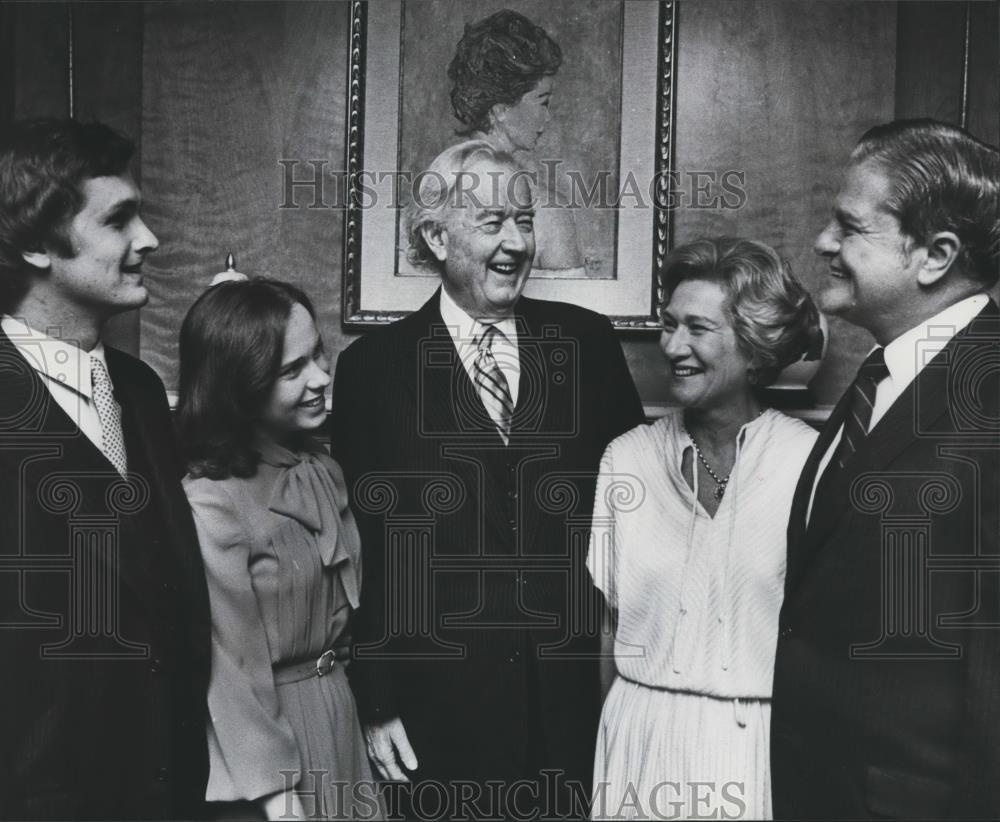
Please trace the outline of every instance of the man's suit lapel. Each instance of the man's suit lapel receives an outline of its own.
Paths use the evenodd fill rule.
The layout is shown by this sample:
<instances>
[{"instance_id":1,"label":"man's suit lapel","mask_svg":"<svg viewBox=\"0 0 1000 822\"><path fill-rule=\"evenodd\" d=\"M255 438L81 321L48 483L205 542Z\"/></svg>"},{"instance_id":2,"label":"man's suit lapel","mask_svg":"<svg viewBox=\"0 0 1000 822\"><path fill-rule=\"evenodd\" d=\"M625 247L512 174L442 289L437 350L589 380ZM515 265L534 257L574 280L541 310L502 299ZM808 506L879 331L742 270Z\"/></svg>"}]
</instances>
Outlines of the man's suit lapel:
<instances>
[{"instance_id":1,"label":"man's suit lapel","mask_svg":"<svg viewBox=\"0 0 1000 822\"><path fill-rule=\"evenodd\" d=\"M4 395L2 399L3 410L0 414L3 419L5 432L14 433L20 438L28 439L36 434L48 438L57 435L64 435L67 441L79 439L89 443L78 427L52 398L50 393L34 369L19 352L4 332L0 329L0 368L3 378Z\"/></svg>"},{"instance_id":2,"label":"man's suit lapel","mask_svg":"<svg viewBox=\"0 0 1000 822\"><path fill-rule=\"evenodd\" d=\"M69 481L78 483L82 486L101 481L112 483L117 481L117 471L99 448L97 448L55 400L35 370L27 364L4 333L0 332L0 350L5 361L18 365L19 373L4 384L13 407L34 408L34 421L26 418L19 439L25 442L37 439L40 446L56 446L58 452L48 462L51 466L49 476L65 475ZM119 527L120 556L116 573L124 584L134 588L140 595L139 600L146 605L149 599L144 593L150 590L148 561L144 551L129 550L135 546L120 545L124 529ZM33 484L21 488L21 492L36 498L41 486ZM98 552L95 556L99 562L107 562L106 552ZM22 505L30 507L36 504L34 499L22 500ZM67 518L66 539L69 540L70 528ZM82 498L89 498L93 494L85 494Z\"/></svg>"},{"instance_id":3,"label":"man's suit lapel","mask_svg":"<svg viewBox=\"0 0 1000 822\"><path fill-rule=\"evenodd\" d=\"M831 413L811 451L799 478L793 498L787 537L788 553L786 574L789 585L795 581L803 564L807 557L807 517L812 490L816 482L819 467L823 457L829 448L842 424L850 404L849 396L850 392L846 392Z\"/></svg>"},{"instance_id":4,"label":"man's suit lapel","mask_svg":"<svg viewBox=\"0 0 1000 822\"><path fill-rule=\"evenodd\" d=\"M560 432L574 431L576 407L559 399L559 392L553 390L553 360L573 364L579 362L579 351L567 351L562 348L574 344L564 338L563 329L556 329L538 310L537 303L523 297L518 304L519 334L523 328L526 333L519 338L520 375L518 398L512 428L511 447L516 448L519 461L537 459L552 462L558 454L558 450L569 446L569 437L559 437ZM522 550L528 552L533 535L541 532L540 523L544 512L538 502L542 488L538 486L530 489L521 489Z\"/></svg>"},{"instance_id":5,"label":"man's suit lapel","mask_svg":"<svg viewBox=\"0 0 1000 822\"><path fill-rule=\"evenodd\" d=\"M453 433L460 429L457 410L451 400L460 366L452 338L440 315L438 291L420 311L412 346L405 344L400 346L399 353L411 360L405 368L404 387L411 393L420 415L426 421L426 430Z\"/></svg>"},{"instance_id":6,"label":"man's suit lapel","mask_svg":"<svg viewBox=\"0 0 1000 822\"><path fill-rule=\"evenodd\" d=\"M121 352L107 348L106 356L116 398L122 408L123 431L126 437L129 472L139 474L149 487L149 500L147 505L158 509L158 515L151 519L165 530L157 535L156 544L162 545L166 555L153 553L145 547L154 543L150 535L141 534L129 552L128 563L122 562L148 591L149 581L143 582L137 575L160 576L169 569L163 563L180 570L179 581L187 586L202 573L198 556L191 556L192 535L185 530L189 514L188 503L179 486L179 481L183 472L182 463L169 432L160 430L163 424L170 425L171 419L163 419L163 411L151 404L160 400L134 385L129 372L131 364Z\"/></svg>"},{"instance_id":7,"label":"man's suit lapel","mask_svg":"<svg viewBox=\"0 0 1000 822\"><path fill-rule=\"evenodd\" d=\"M482 423L489 418L475 388L459 358L451 335L441 316L439 307L440 293L439 289L413 317L404 339L398 347L400 387L411 396L420 419L419 431L441 436L490 432Z\"/></svg>"},{"instance_id":8,"label":"man's suit lapel","mask_svg":"<svg viewBox=\"0 0 1000 822\"><path fill-rule=\"evenodd\" d=\"M825 499L815 499L809 523L805 526L805 513L819 463L840 427L849 405L850 390L841 399L824 428L806 464L796 490L788 535L788 571L789 587L793 587L815 554L826 546L838 522L850 509L851 484L863 473L887 470L898 455L935 428L949 411L948 397L956 359L962 346L977 338L990 339L990 324L997 322L997 306L991 302L969 325L955 336L922 370L916 379L905 389L871 431L855 457L840 474Z\"/></svg>"},{"instance_id":9,"label":"man's suit lapel","mask_svg":"<svg viewBox=\"0 0 1000 822\"><path fill-rule=\"evenodd\" d=\"M489 492L489 476L503 471L506 452L503 443L459 357L453 339L440 314L440 294L439 290L411 319L410 325L397 349L401 388L411 396L418 419L417 436L429 438L443 470L455 473L469 493L481 496L476 509L484 512L484 525L499 530L508 528L507 518L498 495Z\"/></svg>"},{"instance_id":10,"label":"man's suit lapel","mask_svg":"<svg viewBox=\"0 0 1000 822\"><path fill-rule=\"evenodd\" d=\"M552 363L554 359L561 361L565 355L571 365L578 363L580 351L561 350L563 345L568 348L575 343L565 338L562 330L542 316L535 301L523 297L518 305L520 375L517 408L515 408L513 428L516 432L560 432L572 430L576 408L567 403L554 401ZM578 350L580 341L575 341Z\"/></svg>"},{"instance_id":11,"label":"man's suit lapel","mask_svg":"<svg viewBox=\"0 0 1000 822\"><path fill-rule=\"evenodd\" d=\"M943 387L939 383L940 374L923 373L907 387L869 434L864 443L845 468L839 471L821 499L819 495L814 499L812 510L800 547L796 548L794 567L790 555L789 574L794 584L820 550L833 548L829 543L841 519L850 515L852 486L859 476L869 472L885 470L897 455L918 439L915 423L915 397L919 394L927 398L927 413L934 413L934 420L945 410ZM807 501L812 487L811 482L803 491ZM924 420L929 422L932 418L925 415ZM837 422L833 434L841 426ZM826 439L827 444L832 441L832 436Z\"/></svg>"},{"instance_id":12,"label":"man's suit lapel","mask_svg":"<svg viewBox=\"0 0 1000 822\"><path fill-rule=\"evenodd\" d=\"M4 405L20 412L15 415L4 415L15 427L7 429L28 441L36 435L50 441L56 437L66 463L73 465L73 470L104 471L114 472L114 468L101 451L82 432L77 425L54 399L35 369L26 361L3 331L0 331L0 360L3 364L5 397Z\"/></svg>"},{"instance_id":13,"label":"man's suit lapel","mask_svg":"<svg viewBox=\"0 0 1000 822\"><path fill-rule=\"evenodd\" d=\"M399 347L402 388L411 394L419 411L437 434L445 436L440 445L460 448L463 453L474 452L483 481L491 475L503 484L508 481L504 474L507 463L520 464L542 447L536 433L572 431L576 409L566 402L553 401L556 395L550 388L553 367L550 362L557 346L574 344L552 329L547 329L534 301L524 298L519 301L515 319L517 327L520 373L509 446L505 447L480 399L478 391L456 354L454 344L442 320L439 307L440 293L436 293L413 317L409 336ZM509 531L509 517L501 495L488 493L482 501L486 525L502 532ZM542 512L521 493L521 531L526 537L535 532L535 525ZM545 449L564 447L547 438L544 443ZM570 360L580 352L562 351ZM451 459L448 470L456 470L456 461Z\"/></svg>"}]
</instances>

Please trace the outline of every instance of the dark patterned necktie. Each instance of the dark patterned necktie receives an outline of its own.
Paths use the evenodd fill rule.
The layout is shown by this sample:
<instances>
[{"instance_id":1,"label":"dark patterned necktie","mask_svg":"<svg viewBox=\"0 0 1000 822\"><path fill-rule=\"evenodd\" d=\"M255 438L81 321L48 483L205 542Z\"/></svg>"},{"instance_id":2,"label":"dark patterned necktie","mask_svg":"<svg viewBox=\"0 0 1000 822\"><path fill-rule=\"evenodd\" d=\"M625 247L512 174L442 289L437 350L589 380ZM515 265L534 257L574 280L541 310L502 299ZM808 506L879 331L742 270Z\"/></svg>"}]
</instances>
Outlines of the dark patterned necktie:
<instances>
[{"instance_id":1,"label":"dark patterned necktie","mask_svg":"<svg viewBox=\"0 0 1000 822\"><path fill-rule=\"evenodd\" d=\"M877 348L866 358L850 388L850 404L844 419L841 438L833 455L816 485L809 521L813 521L817 515L817 510L829 502L836 481L855 452L866 439L878 383L889 374L884 358L884 348Z\"/></svg>"},{"instance_id":2,"label":"dark patterned necktie","mask_svg":"<svg viewBox=\"0 0 1000 822\"><path fill-rule=\"evenodd\" d=\"M877 390L878 384L889 375L884 356L884 348L878 347L871 352L861 366L851 388L851 401L844 423L842 436L832 461L842 470L867 436Z\"/></svg>"},{"instance_id":3,"label":"dark patterned necktie","mask_svg":"<svg viewBox=\"0 0 1000 822\"><path fill-rule=\"evenodd\" d=\"M492 352L492 346L495 336L500 333L493 325L488 325L476 340L478 352L474 364L475 382L483 404L494 422L505 444L509 444L509 435L513 413L513 404L508 383Z\"/></svg>"},{"instance_id":4,"label":"dark patterned necktie","mask_svg":"<svg viewBox=\"0 0 1000 822\"><path fill-rule=\"evenodd\" d=\"M91 356L92 397L100 420L102 432L102 451L123 478L127 476L127 462L121 420L122 415L121 408L114 397L112 383L104 363L100 358Z\"/></svg>"}]
</instances>

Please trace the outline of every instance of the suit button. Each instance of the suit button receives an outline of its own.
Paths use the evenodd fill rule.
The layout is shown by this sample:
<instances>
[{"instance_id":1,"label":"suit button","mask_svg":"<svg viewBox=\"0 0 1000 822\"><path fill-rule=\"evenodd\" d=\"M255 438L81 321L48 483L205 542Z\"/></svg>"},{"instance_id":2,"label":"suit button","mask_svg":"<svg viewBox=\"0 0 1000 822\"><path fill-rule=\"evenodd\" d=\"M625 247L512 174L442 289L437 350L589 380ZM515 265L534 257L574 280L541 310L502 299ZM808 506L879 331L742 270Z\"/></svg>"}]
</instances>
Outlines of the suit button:
<instances>
[{"instance_id":1,"label":"suit button","mask_svg":"<svg viewBox=\"0 0 1000 822\"><path fill-rule=\"evenodd\" d=\"M155 674L162 671L162 662L158 659L154 658L150 663L149 668L150 671Z\"/></svg>"},{"instance_id":2,"label":"suit button","mask_svg":"<svg viewBox=\"0 0 1000 822\"><path fill-rule=\"evenodd\" d=\"M156 780L162 782L168 781L169 776L169 771L167 767L159 767L156 772Z\"/></svg>"},{"instance_id":3,"label":"suit button","mask_svg":"<svg viewBox=\"0 0 1000 822\"><path fill-rule=\"evenodd\" d=\"M793 630L790 626L786 626L780 630L779 637L782 639L788 639L793 634Z\"/></svg>"}]
</instances>

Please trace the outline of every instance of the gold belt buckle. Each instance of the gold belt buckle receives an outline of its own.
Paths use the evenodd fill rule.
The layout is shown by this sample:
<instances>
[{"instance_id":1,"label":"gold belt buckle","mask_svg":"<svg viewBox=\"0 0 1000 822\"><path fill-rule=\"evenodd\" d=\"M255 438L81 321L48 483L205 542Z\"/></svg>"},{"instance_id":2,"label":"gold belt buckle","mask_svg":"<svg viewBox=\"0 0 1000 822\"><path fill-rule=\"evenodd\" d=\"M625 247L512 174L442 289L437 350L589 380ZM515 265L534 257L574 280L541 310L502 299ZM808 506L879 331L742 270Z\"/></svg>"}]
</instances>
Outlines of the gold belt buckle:
<instances>
[{"instance_id":1,"label":"gold belt buckle","mask_svg":"<svg viewBox=\"0 0 1000 822\"><path fill-rule=\"evenodd\" d=\"M326 650L316 661L316 676L322 677L332 671L334 667L336 659L333 650Z\"/></svg>"}]
</instances>

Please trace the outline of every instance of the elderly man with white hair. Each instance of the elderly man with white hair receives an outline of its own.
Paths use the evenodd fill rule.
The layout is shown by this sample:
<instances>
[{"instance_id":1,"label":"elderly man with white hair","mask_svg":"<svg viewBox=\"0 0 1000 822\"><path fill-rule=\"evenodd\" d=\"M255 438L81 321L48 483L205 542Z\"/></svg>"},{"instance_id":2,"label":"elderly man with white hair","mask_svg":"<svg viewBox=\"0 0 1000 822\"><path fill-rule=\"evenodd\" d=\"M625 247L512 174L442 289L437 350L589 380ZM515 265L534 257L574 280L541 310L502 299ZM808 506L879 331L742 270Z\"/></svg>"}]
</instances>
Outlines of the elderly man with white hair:
<instances>
[{"instance_id":1,"label":"elderly man with white hair","mask_svg":"<svg viewBox=\"0 0 1000 822\"><path fill-rule=\"evenodd\" d=\"M608 319L576 306L522 297L535 252L532 176L509 155L482 141L466 141L444 150L421 177L407 213L411 261L440 274L441 288L416 312L355 342L339 357L333 397L333 446L346 471L362 535L366 597L359 615L351 673L373 760L384 778L410 782L411 813L428 811L425 787L431 784L452 815L517 815L537 809L546 816L575 814L566 797L588 798L600 697L598 674L600 600L589 581L584 563L596 472L602 451L611 439L642 421L641 403Z\"/></svg>"}]
</instances>

